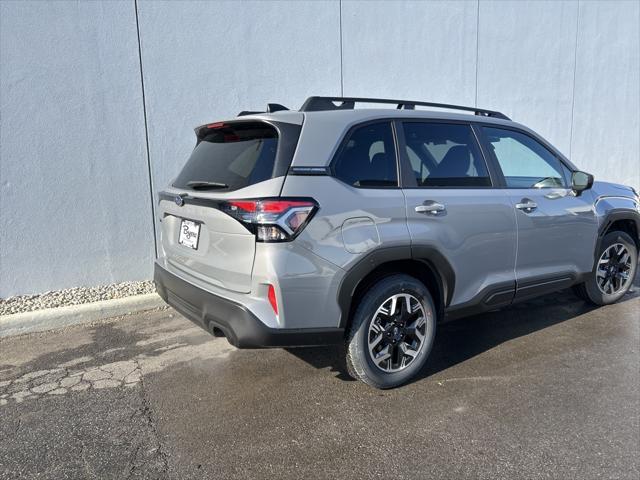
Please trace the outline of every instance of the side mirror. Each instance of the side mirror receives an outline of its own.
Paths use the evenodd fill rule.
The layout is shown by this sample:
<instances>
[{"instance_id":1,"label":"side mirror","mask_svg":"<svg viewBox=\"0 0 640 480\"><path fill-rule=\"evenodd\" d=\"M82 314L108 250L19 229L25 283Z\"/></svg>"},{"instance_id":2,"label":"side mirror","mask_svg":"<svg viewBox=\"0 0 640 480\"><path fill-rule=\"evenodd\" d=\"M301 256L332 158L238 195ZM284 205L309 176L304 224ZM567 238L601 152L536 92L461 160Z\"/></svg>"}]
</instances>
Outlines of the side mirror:
<instances>
[{"instance_id":1,"label":"side mirror","mask_svg":"<svg viewBox=\"0 0 640 480\"><path fill-rule=\"evenodd\" d=\"M593 175L580 171L575 171L572 175L572 189L579 195L583 191L591 188L593 184L594 180Z\"/></svg>"}]
</instances>

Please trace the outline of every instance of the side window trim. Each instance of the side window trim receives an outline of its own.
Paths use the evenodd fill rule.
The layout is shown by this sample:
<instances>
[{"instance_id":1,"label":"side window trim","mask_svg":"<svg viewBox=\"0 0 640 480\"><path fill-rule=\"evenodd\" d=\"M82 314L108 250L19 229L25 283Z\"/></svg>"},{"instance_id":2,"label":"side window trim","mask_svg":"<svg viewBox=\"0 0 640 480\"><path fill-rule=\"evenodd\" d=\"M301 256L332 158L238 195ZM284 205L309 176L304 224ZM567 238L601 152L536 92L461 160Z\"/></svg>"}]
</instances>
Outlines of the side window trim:
<instances>
[{"instance_id":1,"label":"side window trim","mask_svg":"<svg viewBox=\"0 0 640 480\"><path fill-rule=\"evenodd\" d=\"M461 120L448 120L429 118L403 118L395 120L395 129L397 133L398 153L399 154L402 188L407 189L468 189L488 189L500 187L500 177L490 159L486 154L481 141L476 133L473 122ZM418 186L417 182L414 176L410 161L406 150L407 146L403 126L406 123L427 123L442 124L463 125L467 126L471 129L475 143L489 174L490 185L480 186Z\"/></svg>"},{"instance_id":2,"label":"side window trim","mask_svg":"<svg viewBox=\"0 0 640 480\"><path fill-rule=\"evenodd\" d=\"M334 154L333 155L329 164L329 175L339 181L352 188L361 189L397 189L401 188L401 179L399 174L398 141L397 132L395 127L393 118L381 118L353 124L349 127L342 137ZM337 161L346 147L353 133L358 129L372 124L386 124L390 126L394 146L393 150L396 167L396 186L364 186L352 185L339 178L336 172L335 167Z\"/></svg>"},{"instance_id":3,"label":"side window trim","mask_svg":"<svg viewBox=\"0 0 640 480\"><path fill-rule=\"evenodd\" d=\"M406 150L406 143L404 133L403 122L400 118L393 121L396 138L396 154L399 161L399 173L400 185L402 189L411 188L417 188L417 183Z\"/></svg>"},{"instance_id":4,"label":"side window trim","mask_svg":"<svg viewBox=\"0 0 640 480\"><path fill-rule=\"evenodd\" d=\"M519 128L507 125L493 124L476 122L473 129L477 130L477 137L479 140L483 151L490 160L496 170L496 173L499 179L500 187L507 189L521 189L520 187L509 187L501 167L493 149L488 147L489 142L484 133L483 127L494 128L511 131L524 135L542 146L546 150L560 163L560 165L570 172L576 171L575 167L567 162L555 149L552 145L537 136ZM562 188L570 188L570 179L565 178L564 168L562 174L568 185Z\"/></svg>"},{"instance_id":5,"label":"side window trim","mask_svg":"<svg viewBox=\"0 0 640 480\"><path fill-rule=\"evenodd\" d=\"M472 126L476 139L479 143L479 147L488 166L494 188L507 188L506 180L498 161L492 149L488 148L488 141L481 127L487 124L477 123L473 123Z\"/></svg>"}]
</instances>

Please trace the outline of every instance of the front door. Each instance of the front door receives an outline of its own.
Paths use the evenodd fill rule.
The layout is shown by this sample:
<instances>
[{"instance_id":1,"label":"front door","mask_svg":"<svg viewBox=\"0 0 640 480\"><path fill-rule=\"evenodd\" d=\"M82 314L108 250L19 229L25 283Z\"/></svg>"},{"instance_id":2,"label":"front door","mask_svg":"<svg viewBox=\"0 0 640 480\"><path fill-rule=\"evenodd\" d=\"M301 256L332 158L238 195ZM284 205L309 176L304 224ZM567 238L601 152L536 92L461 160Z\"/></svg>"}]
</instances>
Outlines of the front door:
<instances>
[{"instance_id":1,"label":"front door","mask_svg":"<svg viewBox=\"0 0 640 480\"><path fill-rule=\"evenodd\" d=\"M448 309L450 313L481 307L492 308L510 303L513 297L515 284L516 227L515 215L506 191L495 187L487 164L480 150L474 133L470 125L464 122L448 123L421 120L397 122L397 126L402 162L403 190L406 200L407 218L414 256L427 255L431 248L441 252L450 264L455 276L455 284Z\"/></svg>"},{"instance_id":2,"label":"front door","mask_svg":"<svg viewBox=\"0 0 640 480\"><path fill-rule=\"evenodd\" d=\"M591 192L587 191L578 197L570 187L570 171L558 157L533 137L521 131L484 126L482 131L489 153L493 155L499 166L516 215L518 227L518 244L516 266L517 288L516 298L521 299L560 289L573 283L579 276L592 271L598 226L594 211Z\"/></svg>"}]
</instances>

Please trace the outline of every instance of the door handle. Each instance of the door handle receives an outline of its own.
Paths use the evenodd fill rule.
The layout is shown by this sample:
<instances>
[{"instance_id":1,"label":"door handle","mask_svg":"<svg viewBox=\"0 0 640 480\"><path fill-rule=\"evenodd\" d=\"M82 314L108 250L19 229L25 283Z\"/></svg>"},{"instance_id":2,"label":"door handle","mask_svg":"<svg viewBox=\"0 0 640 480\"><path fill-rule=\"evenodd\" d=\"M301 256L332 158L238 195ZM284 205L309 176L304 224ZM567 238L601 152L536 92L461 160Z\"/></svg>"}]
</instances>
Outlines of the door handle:
<instances>
[{"instance_id":1,"label":"door handle","mask_svg":"<svg viewBox=\"0 0 640 480\"><path fill-rule=\"evenodd\" d=\"M525 212L526 213L530 213L537 209L537 204L531 200L527 198L523 198L519 204L518 202L515 206L516 208L521 210Z\"/></svg>"},{"instance_id":2,"label":"door handle","mask_svg":"<svg viewBox=\"0 0 640 480\"><path fill-rule=\"evenodd\" d=\"M445 211L446 210L444 205L430 200L425 202L421 205L415 206L415 211L418 213L437 215Z\"/></svg>"}]
</instances>

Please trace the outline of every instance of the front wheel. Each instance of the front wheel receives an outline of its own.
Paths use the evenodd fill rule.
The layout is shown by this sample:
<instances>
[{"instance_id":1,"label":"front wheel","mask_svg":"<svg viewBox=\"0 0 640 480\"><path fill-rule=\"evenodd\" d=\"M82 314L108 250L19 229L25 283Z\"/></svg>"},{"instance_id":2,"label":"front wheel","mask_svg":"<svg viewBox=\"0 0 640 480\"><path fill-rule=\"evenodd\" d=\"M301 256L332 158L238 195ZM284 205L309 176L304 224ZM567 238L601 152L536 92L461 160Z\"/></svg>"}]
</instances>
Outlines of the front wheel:
<instances>
[{"instance_id":1,"label":"front wheel","mask_svg":"<svg viewBox=\"0 0 640 480\"><path fill-rule=\"evenodd\" d=\"M582 298L597 305L608 305L616 302L630 289L635 277L638 260L638 253L635 242L627 233L619 231L614 231L604 236L598 254L598 258L595 270L584 283L577 286L576 291Z\"/></svg>"},{"instance_id":2,"label":"front wheel","mask_svg":"<svg viewBox=\"0 0 640 480\"><path fill-rule=\"evenodd\" d=\"M347 339L347 367L352 376L374 387L384 389L394 387L407 382L422 369L431 350L436 330L436 314L433 300L427 288L419 281L411 276L398 274L384 278L377 282L362 298L357 307Z\"/></svg>"}]
</instances>

